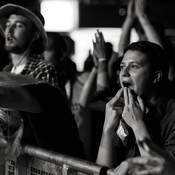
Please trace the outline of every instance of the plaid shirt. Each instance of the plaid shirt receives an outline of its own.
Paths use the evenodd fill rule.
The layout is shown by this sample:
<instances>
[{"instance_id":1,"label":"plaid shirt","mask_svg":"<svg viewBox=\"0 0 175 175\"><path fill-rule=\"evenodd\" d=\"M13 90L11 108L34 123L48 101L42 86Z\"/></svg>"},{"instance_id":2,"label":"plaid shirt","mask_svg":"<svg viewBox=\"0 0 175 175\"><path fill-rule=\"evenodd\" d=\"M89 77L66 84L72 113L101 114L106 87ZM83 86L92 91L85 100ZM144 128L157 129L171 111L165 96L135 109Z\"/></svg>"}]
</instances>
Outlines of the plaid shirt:
<instances>
[{"instance_id":1,"label":"plaid shirt","mask_svg":"<svg viewBox=\"0 0 175 175\"><path fill-rule=\"evenodd\" d=\"M52 64L46 62L41 58L43 57L35 56L31 56L24 68L20 74L23 75L27 75L34 78L38 79L42 81L45 81L53 85L58 87L60 84L59 80L58 79L58 73L56 69ZM11 62L2 70L10 72L13 66L12 62Z\"/></svg>"}]
</instances>

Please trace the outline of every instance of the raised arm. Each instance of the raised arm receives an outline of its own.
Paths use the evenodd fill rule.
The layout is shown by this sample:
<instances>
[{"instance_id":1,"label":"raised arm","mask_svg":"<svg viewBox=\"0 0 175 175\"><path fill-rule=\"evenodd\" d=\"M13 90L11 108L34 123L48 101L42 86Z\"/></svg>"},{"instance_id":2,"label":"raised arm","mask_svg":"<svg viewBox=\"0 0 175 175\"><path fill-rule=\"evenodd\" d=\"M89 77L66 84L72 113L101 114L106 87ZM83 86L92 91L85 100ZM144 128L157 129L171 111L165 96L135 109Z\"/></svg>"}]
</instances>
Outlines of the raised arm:
<instances>
[{"instance_id":1,"label":"raised arm","mask_svg":"<svg viewBox=\"0 0 175 175\"><path fill-rule=\"evenodd\" d=\"M108 71L107 70L108 62L110 58L107 57L107 47L104 38L103 33L100 31L98 29L96 34L95 32L95 42L93 42L94 50L94 55L97 59L98 65L97 84L97 92L99 91L103 91L109 89L110 84L109 83Z\"/></svg>"},{"instance_id":2,"label":"raised arm","mask_svg":"<svg viewBox=\"0 0 175 175\"><path fill-rule=\"evenodd\" d=\"M135 0L135 10L139 23L140 21L141 27L142 27L146 37L148 41L153 42L157 44L158 44L163 47L162 41L161 40L161 36L159 36L159 35L155 28L152 24L147 13L148 4L148 0Z\"/></svg>"},{"instance_id":3,"label":"raised arm","mask_svg":"<svg viewBox=\"0 0 175 175\"><path fill-rule=\"evenodd\" d=\"M130 0L128 4L127 10L127 14L122 26L122 30L118 46L118 55L119 57L123 56L123 52L125 47L130 44L130 39L131 31L133 27L134 23L134 21L136 17L134 9L134 0Z\"/></svg>"},{"instance_id":4,"label":"raised arm","mask_svg":"<svg viewBox=\"0 0 175 175\"><path fill-rule=\"evenodd\" d=\"M135 0L135 9L137 17L140 23L142 28L143 28L144 33L148 41L153 42L159 45L169 54L167 50L166 43L164 39L165 36L160 35L156 30L156 29L152 23L151 22L149 17L147 13L148 4L148 0ZM169 78L170 81L173 81L175 78L174 74L175 72L175 65L173 59L169 58L168 58L170 63ZM172 55L167 55L170 57L172 57Z\"/></svg>"},{"instance_id":5,"label":"raised arm","mask_svg":"<svg viewBox=\"0 0 175 175\"><path fill-rule=\"evenodd\" d=\"M94 66L91 71L88 77L88 78L85 83L82 89L79 99L79 103L82 107L86 107L92 98L96 88L96 82L97 72L97 68L98 67Z\"/></svg>"}]
</instances>

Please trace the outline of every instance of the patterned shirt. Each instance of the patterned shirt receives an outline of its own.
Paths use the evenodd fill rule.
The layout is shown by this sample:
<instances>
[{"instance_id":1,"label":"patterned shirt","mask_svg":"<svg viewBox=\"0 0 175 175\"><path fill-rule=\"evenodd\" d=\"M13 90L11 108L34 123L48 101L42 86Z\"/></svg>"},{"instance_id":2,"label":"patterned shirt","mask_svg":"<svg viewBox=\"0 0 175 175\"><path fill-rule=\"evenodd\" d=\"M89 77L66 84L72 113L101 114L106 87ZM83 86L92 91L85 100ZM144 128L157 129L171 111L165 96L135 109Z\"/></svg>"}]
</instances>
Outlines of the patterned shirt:
<instances>
[{"instance_id":1,"label":"patterned shirt","mask_svg":"<svg viewBox=\"0 0 175 175\"><path fill-rule=\"evenodd\" d=\"M34 78L38 79L42 81L45 81L57 87L60 87L60 84L57 70L56 69L53 65L44 61L42 57L36 56L31 56L24 68L20 74L23 75L27 75ZM3 70L3 71L7 71L10 72L13 66L14 65L10 62Z\"/></svg>"}]
</instances>

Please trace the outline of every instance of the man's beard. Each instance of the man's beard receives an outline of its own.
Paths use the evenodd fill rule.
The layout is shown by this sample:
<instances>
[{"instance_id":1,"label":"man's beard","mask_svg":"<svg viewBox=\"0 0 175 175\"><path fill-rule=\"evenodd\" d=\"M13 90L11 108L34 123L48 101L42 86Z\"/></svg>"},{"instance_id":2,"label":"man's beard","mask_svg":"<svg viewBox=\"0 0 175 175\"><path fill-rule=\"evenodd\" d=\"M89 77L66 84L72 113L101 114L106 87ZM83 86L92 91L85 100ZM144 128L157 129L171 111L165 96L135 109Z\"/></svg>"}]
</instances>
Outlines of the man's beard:
<instances>
[{"instance_id":1,"label":"man's beard","mask_svg":"<svg viewBox=\"0 0 175 175\"><path fill-rule=\"evenodd\" d=\"M22 46L24 47L15 46L11 46L5 45L5 50L8 52L12 53L19 54L23 53L26 49L28 47L24 46L26 47Z\"/></svg>"}]
</instances>

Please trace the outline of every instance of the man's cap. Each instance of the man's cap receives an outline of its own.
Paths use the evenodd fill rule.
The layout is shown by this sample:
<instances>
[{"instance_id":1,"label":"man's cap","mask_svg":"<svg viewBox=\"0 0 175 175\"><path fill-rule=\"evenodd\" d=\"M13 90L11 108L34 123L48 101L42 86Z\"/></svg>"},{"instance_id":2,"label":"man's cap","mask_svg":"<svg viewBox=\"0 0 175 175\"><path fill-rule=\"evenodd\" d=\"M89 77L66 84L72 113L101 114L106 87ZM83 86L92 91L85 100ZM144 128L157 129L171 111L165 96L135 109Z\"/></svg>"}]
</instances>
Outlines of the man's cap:
<instances>
[{"instance_id":1,"label":"man's cap","mask_svg":"<svg viewBox=\"0 0 175 175\"><path fill-rule=\"evenodd\" d=\"M43 52L46 47L47 43L47 36L46 32L44 28L45 21L43 16L42 15L38 10L30 9L23 7L19 5L9 3L0 7L0 23L2 32L3 32L3 28L4 20L1 19L6 19L12 14L19 14L24 16L31 20L35 25L40 34L41 37L43 41Z\"/></svg>"}]
</instances>

